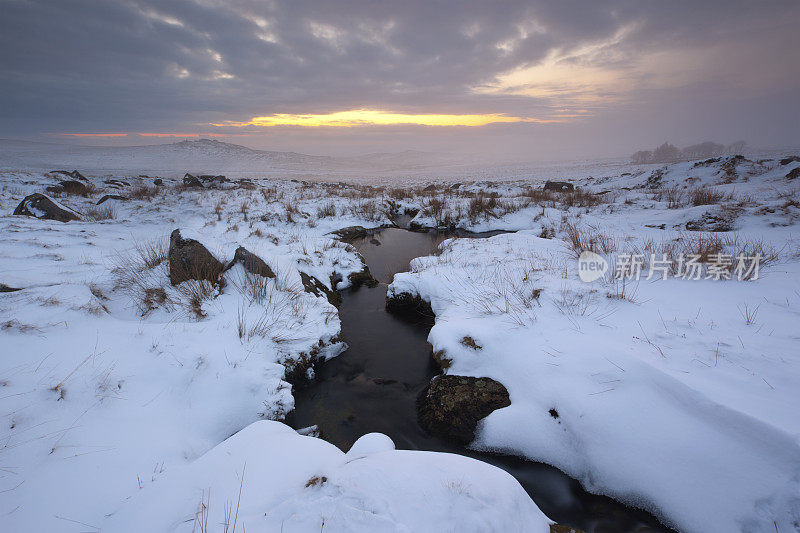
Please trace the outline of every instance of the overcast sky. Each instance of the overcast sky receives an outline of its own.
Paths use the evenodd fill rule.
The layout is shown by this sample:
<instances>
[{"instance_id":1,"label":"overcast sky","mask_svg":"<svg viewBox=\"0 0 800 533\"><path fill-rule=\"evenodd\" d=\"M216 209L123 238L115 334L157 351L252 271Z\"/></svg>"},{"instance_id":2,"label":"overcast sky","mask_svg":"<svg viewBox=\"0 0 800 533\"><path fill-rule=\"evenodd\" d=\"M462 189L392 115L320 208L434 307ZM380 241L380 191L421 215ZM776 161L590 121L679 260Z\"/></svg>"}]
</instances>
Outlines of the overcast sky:
<instances>
[{"instance_id":1,"label":"overcast sky","mask_svg":"<svg viewBox=\"0 0 800 533\"><path fill-rule=\"evenodd\" d=\"M624 155L668 140L681 146L707 140L728 143L742 139L757 147L800 146L800 3L796 1L527 1L435 1L95 0L0 0L0 137L89 144L149 144L207 135L252 147L320 154L345 154L412 149L487 154L500 158L525 160Z\"/></svg>"}]
</instances>

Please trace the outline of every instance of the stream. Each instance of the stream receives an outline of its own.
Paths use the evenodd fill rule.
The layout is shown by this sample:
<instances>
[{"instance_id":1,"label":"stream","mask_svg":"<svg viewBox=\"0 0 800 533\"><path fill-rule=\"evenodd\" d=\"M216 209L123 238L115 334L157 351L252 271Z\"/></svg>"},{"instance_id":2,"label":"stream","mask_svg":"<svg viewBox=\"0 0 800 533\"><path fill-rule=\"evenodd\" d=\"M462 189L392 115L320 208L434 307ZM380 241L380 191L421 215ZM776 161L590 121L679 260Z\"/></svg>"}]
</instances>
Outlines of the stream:
<instances>
[{"instance_id":1,"label":"stream","mask_svg":"<svg viewBox=\"0 0 800 533\"><path fill-rule=\"evenodd\" d=\"M427 337L434 317L410 319L396 316L385 311L386 288L394 273L407 270L411 259L430 254L445 237L441 234L413 232L396 228L389 228L353 243L362 255L380 286L343 292L339 311L343 337L350 347L337 357L319 366L317 373L319 379L311 386L295 390L295 409L286 421L296 428L318 425L324 439L346 451L362 435L372 432L384 433L394 441L398 449L421 450L461 454L492 464L512 474L546 515L558 523L580 528L587 532L631 532L668 531L649 513L626 506L610 498L587 493L578 482L554 467L513 457L472 451L427 435L416 423L416 397L439 371L432 359Z\"/></svg>"}]
</instances>

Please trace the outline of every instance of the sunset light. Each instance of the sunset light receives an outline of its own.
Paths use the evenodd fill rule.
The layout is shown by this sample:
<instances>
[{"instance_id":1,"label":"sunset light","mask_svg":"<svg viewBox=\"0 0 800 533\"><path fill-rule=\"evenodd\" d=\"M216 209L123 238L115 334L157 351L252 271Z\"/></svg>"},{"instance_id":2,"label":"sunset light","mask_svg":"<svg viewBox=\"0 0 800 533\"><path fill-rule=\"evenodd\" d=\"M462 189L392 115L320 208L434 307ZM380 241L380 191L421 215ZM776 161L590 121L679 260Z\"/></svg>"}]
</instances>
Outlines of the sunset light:
<instances>
[{"instance_id":1,"label":"sunset light","mask_svg":"<svg viewBox=\"0 0 800 533\"><path fill-rule=\"evenodd\" d=\"M218 126L233 126L237 127L250 126L264 127L285 126L320 127L349 127L382 125L397 125L404 124L428 126L468 126L473 127L496 123L535 122L544 123L554 121L503 115L498 113L488 114L410 114L386 112L381 110L358 109L324 114L277 114L255 117L246 122L228 122L211 125Z\"/></svg>"}]
</instances>

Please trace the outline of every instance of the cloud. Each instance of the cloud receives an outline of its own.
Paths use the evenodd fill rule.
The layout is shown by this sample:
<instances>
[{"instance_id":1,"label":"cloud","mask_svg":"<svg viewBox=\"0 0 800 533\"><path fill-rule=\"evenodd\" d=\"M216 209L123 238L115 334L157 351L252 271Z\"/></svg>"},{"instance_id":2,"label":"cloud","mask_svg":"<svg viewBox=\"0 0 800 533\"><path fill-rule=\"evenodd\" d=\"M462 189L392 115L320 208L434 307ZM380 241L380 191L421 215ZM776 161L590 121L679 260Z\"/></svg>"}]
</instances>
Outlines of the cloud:
<instances>
[{"instance_id":1,"label":"cloud","mask_svg":"<svg viewBox=\"0 0 800 533\"><path fill-rule=\"evenodd\" d=\"M591 142L590 136L619 123L619 113L641 113L640 127L676 102L706 109L707 115L693 120L713 120L738 102L759 99L759 109L767 112L753 131L765 131L800 84L795 66L800 42L792 23L800 12L796 1L645 2L629 0L570 2L510 1L499 4L479 1L445 2L416 1L383 3L365 1L133 0L99 2L88 0L0 0L0 135L12 136L59 132L204 132L220 124L254 126L255 118L268 117L267 124L336 121L336 113L383 109L383 115L358 123L381 124L383 119L423 125L433 116L458 118L436 120L479 123L489 117L518 118L517 135L529 135L528 144L547 135L542 124L576 123L584 133L572 137L575 142Z\"/></svg>"},{"instance_id":2,"label":"cloud","mask_svg":"<svg viewBox=\"0 0 800 533\"><path fill-rule=\"evenodd\" d=\"M497 114L419 114L395 113L378 110L359 109L323 114L277 114L255 117L245 122L230 122L212 125L221 127L228 126L236 127L251 126L263 127L286 126L319 127L351 127L381 125L457 126L465 126L474 127L497 123L536 122L543 123L548 121L531 118L527 118Z\"/></svg>"}]
</instances>

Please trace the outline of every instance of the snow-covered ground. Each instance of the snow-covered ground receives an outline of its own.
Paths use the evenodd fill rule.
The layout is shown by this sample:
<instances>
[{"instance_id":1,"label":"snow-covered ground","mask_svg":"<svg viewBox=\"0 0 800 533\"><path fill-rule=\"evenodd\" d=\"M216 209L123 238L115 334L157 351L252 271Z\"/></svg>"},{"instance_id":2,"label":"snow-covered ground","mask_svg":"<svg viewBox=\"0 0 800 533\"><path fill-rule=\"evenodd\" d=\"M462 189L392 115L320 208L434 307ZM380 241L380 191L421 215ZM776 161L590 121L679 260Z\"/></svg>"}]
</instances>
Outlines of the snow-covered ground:
<instances>
[{"instance_id":1,"label":"snow-covered ground","mask_svg":"<svg viewBox=\"0 0 800 533\"><path fill-rule=\"evenodd\" d=\"M797 182L784 177L800 164L741 162L731 176L719 168L725 161L704 166L686 162L669 167L658 183L648 183L659 188L678 186L678 194L693 194L679 187L706 185L709 190L733 195L716 205L670 207L652 189L619 190L647 182L650 174L585 184L588 190L610 189L617 202L590 208L542 209L531 229L481 240L457 239L444 242L437 255L413 260L411 272L396 274L389 295L407 293L430 302L437 319L428 339L451 375L488 376L507 386L512 405L494 412L482 422L475 448L498 450L553 464L583 482L586 487L650 509L680 531L793 531L800 520L800 419L796 413L800 400L800 246L796 224L799 214ZM658 272L647 281L650 253L674 255L676 247L690 253L721 238L721 254L764 254L758 280L739 281L731 268L732 280L681 279ZM733 232L711 235L685 231L685 223L705 214L730 209ZM590 284L579 280L577 254L593 249L612 265L606 276ZM642 280L614 281L614 258L621 252L641 253L646 257Z\"/></svg>"},{"instance_id":2,"label":"snow-covered ground","mask_svg":"<svg viewBox=\"0 0 800 533\"><path fill-rule=\"evenodd\" d=\"M429 341L451 361L448 373L491 377L507 386L513 403L482 421L475 446L503 450L556 465L593 489L648 508L685 531L792 531L800 517L800 454L796 408L800 401L798 361L798 181L786 178L799 162L723 160L706 164L680 163L665 169L622 166L606 173L563 170L553 178L574 180L581 193L543 195L539 178L498 182L431 183L387 181L375 186L259 179L196 190L170 178L156 188L151 178L90 175L88 196L59 195L56 200L83 215L83 220L63 223L10 214L23 198L65 178L33 169L0 172L0 283L21 291L0 293L0 414L5 425L0 456L0 527L3 531L192 530L202 523L221 524L229 502L249 531L319 531L324 518L326 530L547 530L548 521L508 474L473 460L441 454L395 451L381 436L371 436L347 454L318 439L298 435L278 422L294 406L286 371L342 352L337 311L326 298L304 291L302 274L343 290L364 266L355 249L331 238L332 231L352 226L380 227L394 214L410 213L413 224L474 230L521 230L483 240L450 240L438 255L415 260L411 273L397 274L390 290L415 294L429 300L438 317ZM617 251L670 252L696 249L710 238L692 229L727 229L724 250L771 253L756 281L668 280L621 284L606 279L587 284L578 279L575 259L582 243L610 260ZM227 271L222 289L190 281L173 287L168 280L167 239L175 228L229 261L239 245L264 258L277 277L256 282L238 265ZM130 197L94 205L106 193ZM469 335L480 349L460 342ZM706 206L700 193L715 192Z\"/></svg>"}]
</instances>

